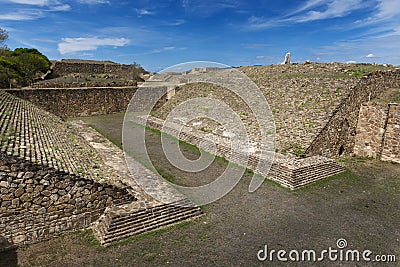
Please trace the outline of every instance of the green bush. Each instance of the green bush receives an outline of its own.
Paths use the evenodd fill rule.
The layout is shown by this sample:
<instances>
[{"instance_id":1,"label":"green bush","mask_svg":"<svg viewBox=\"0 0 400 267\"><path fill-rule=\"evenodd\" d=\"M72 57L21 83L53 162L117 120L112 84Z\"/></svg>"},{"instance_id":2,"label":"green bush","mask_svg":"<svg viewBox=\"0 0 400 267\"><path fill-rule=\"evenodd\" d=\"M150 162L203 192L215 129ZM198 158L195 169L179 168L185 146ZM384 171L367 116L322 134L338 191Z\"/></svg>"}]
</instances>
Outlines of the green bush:
<instances>
[{"instance_id":1,"label":"green bush","mask_svg":"<svg viewBox=\"0 0 400 267\"><path fill-rule=\"evenodd\" d=\"M0 87L5 88L19 86L25 86L32 82L48 71L50 69L51 63L47 57L42 54L37 50L32 48L17 48L13 51L6 49L0 49Z\"/></svg>"}]
</instances>

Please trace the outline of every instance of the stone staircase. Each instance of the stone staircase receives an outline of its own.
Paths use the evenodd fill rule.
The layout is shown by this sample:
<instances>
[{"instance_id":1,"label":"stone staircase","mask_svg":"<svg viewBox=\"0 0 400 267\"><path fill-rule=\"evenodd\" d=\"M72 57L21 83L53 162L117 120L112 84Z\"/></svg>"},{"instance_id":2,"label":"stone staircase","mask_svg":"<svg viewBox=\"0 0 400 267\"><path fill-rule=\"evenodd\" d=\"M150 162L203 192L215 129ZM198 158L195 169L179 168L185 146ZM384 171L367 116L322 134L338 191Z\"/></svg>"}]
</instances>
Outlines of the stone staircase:
<instances>
[{"instance_id":1,"label":"stone staircase","mask_svg":"<svg viewBox=\"0 0 400 267\"><path fill-rule=\"evenodd\" d=\"M202 216L203 214L200 208L194 205L191 201L185 199L174 203L162 204L156 206L138 210L134 208L130 209L129 205L124 207L120 206L107 210L92 228L95 236L100 242L104 246L110 245L113 242L129 237L170 225L187 220Z\"/></svg>"}]
</instances>

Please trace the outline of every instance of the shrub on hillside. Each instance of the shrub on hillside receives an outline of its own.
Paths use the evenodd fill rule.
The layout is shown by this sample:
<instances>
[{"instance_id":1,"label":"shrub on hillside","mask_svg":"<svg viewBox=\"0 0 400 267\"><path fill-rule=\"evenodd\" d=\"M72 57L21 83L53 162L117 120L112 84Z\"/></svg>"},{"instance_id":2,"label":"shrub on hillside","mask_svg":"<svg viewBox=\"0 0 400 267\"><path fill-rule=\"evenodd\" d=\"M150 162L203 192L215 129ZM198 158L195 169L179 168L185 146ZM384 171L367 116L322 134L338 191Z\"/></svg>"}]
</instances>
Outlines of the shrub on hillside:
<instances>
[{"instance_id":1,"label":"shrub on hillside","mask_svg":"<svg viewBox=\"0 0 400 267\"><path fill-rule=\"evenodd\" d=\"M31 83L45 73L50 69L51 63L47 57L42 54L37 50L32 48L17 48L13 51L6 49L2 49L0 56L0 86L3 88L8 87L21 86L25 86Z\"/></svg>"}]
</instances>

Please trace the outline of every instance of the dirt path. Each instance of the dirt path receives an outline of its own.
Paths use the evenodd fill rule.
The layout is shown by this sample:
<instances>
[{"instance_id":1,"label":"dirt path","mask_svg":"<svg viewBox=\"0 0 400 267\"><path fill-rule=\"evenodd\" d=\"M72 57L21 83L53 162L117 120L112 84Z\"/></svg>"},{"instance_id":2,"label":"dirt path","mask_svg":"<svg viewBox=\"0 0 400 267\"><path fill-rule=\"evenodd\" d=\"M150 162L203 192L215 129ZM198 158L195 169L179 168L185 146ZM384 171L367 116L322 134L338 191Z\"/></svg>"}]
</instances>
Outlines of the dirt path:
<instances>
[{"instance_id":1,"label":"dirt path","mask_svg":"<svg viewBox=\"0 0 400 267\"><path fill-rule=\"evenodd\" d=\"M348 172L333 179L326 180L293 192L282 188L271 182L266 182L254 193L246 192L252 175L246 173L235 189L217 202L202 207L207 215L193 222L181 224L170 229L159 231L132 239L107 248L98 247L88 232L74 233L52 240L17 249L18 265L55 266L259 266L268 264L278 266L286 264L276 260L272 263L257 261L257 252L266 245L271 249L299 250L312 249L319 251L331 247L336 249L336 242L340 237L347 240L349 249L370 250L375 254L397 254L398 262L384 265L395 266L400 260L400 165L370 161L349 160L348 165L354 172ZM221 160L214 163L209 170L199 174L193 175L173 170L160 153L158 134L148 133L149 150L159 169L171 171L177 182L184 184L193 184L205 182L216 174L222 172L226 164ZM120 139L121 115L90 117L86 121L93 124L116 140ZM329 262L325 260L320 266L366 266L365 262ZM196 151L188 147L184 147L186 153L196 158ZM311 263L291 263L290 266L309 266Z\"/></svg>"}]
</instances>

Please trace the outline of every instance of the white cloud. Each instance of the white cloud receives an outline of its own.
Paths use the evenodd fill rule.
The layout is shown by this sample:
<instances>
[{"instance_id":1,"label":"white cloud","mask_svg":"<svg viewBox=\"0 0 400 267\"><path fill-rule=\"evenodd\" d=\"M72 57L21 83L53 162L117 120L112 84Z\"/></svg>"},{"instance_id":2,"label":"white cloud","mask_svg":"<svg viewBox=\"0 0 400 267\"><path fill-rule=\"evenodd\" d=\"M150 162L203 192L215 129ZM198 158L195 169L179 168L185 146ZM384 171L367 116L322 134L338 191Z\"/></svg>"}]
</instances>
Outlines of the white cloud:
<instances>
[{"instance_id":1,"label":"white cloud","mask_svg":"<svg viewBox=\"0 0 400 267\"><path fill-rule=\"evenodd\" d=\"M22 21L33 20L43 17L44 17L44 13L42 11L34 9L25 9L23 10L19 10L16 12L11 12L7 14L0 14L0 20L18 21Z\"/></svg>"},{"instance_id":2,"label":"white cloud","mask_svg":"<svg viewBox=\"0 0 400 267\"><path fill-rule=\"evenodd\" d=\"M347 16L353 11L364 8L365 6L361 0L310 0L293 11L274 19L253 16L249 18L245 28L251 30L259 30L278 26L282 26L319 20L331 19L334 18Z\"/></svg>"},{"instance_id":3,"label":"white cloud","mask_svg":"<svg viewBox=\"0 0 400 267\"><path fill-rule=\"evenodd\" d=\"M293 15L309 9L313 7L315 7L321 5L326 1L324 0L310 0L305 3L305 4L298 8L286 15L286 17L291 16Z\"/></svg>"},{"instance_id":4,"label":"white cloud","mask_svg":"<svg viewBox=\"0 0 400 267\"><path fill-rule=\"evenodd\" d=\"M364 57L369 58L373 58L377 57L373 54L371 53L366 56Z\"/></svg>"},{"instance_id":5,"label":"white cloud","mask_svg":"<svg viewBox=\"0 0 400 267\"><path fill-rule=\"evenodd\" d=\"M67 5L69 4L64 4L62 5L58 5L50 7L50 11L67 11L71 10L71 6Z\"/></svg>"},{"instance_id":6,"label":"white cloud","mask_svg":"<svg viewBox=\"0 0 400 267\"><path fill-rule=\"evenodd\" d=\"M296 22L304 22L317 20L334 18L341 17L345 16L349 14L353 11L359 9L363 7L361 0L333 0L328 3L326 7L323 11L319 11L313 10L309 11L305 14L293 17L292 16L292 20ZM320 1L312 1L319 4Z\"/></svg>"},{"instance_id":7,"label":"white cloud","mask_svg":"<svg viewBox=\"0 0 400 267\"><path fill-rule=\"evenodd\" d=\"M33 38L35 39L31 39L34 41L44 43L57 43L57 41L52 39L40 38Z\"/></svg>"},{"instance_id":8,"label":"white cloud","mask_svg":"<svg viewBox=\"0 0 400 267\"><path fill-rule=\"evenodd\" d=\"M398 0L379 0L379 4L377 5L378 13L373 16L377 19L387 19L400 15L400 1Z\"/></svg>"},{"instance_id":9,"label":"white cloud","mask_svg":"<svg viewBox=\"0 0 400 267\"><path fill-rule=\"evenodd\" d=\"M67 11L71 9L71 8L68 4L64 4L57 0L0 0L0 3L11 3L20 5L31 6L28 8L11 8L7 10L7 13L0 14L0 20L9 20L16 21L20 20L24 21L29 20L34 20L40 18L45 17L46 12L52 12Z\"/></svg>"},{"instance_id":10,"label":"white cloud","mask_svg":"<svg viewBox=\"0 0 400 267\"><path fill-rule=\"evenodd\" d=\"M246 1L230 0L204 0L200 1L194 0L182 0L181 4L187 13L198 16L205 17L221 12L225 10L230 9L238 10L240 5L244 5L242 4Z\"/></svg>"},{"instance_id":11,"label":"white cloud","mask_svg":"<svg viewBox=\"0 0 400 267\"><path fill-rule=\"evenodd\" d=\"M175 21L169 22L165 22L161 24L164 26L177 26L185 24L187 22L183 19L177 19Z\"/></svg>"},{"instance_id":12,"label":"white cloud","mask_svg":"<svg viewBox=\"0 0 400 267\"><path fill-rule=\"evenodd\" d=\"M164 47L160 49L156 49L151 51L151 55L152 54L160 53L166 51L171 51L176 49L176 47L172 46L167 46L169 47Z\"/></svg>"},{"instance_id":13,"label":"white cloud","mask_svg":"<svg viewBox=\"0 0 400 267\"><path fill-rule=\"evenodd\" d=\"M357 27L367 27L370 29L369 31L376 34L379 33L386 36L391 35L400 35L400 1L396 0L378 0L378 2L374 8L374 13L370 16L364 19L361 19L356 22Z\"/></svg>"},{"instance_id":14,"label":"white cloud","mask_svg":"<svg viewBox=\"0 0 400 267\"><path fill-rule=\"evenodd\" d=\"M155 13L146 9L135 9L135 12L139 15L152 15Z\"/></svg>"},{"instance_id":15,"label":"white cloud","mask_svg":"<svg viewBox=\"0 0 400 267\"><path fill-rule=\"evenodd\" d=\"M130 40L123 38L101 38L93 37L91 38L63 38L61 43L58 44L58 50L61 54L65 54L82 51L90 51L95 50L99 47L104 46L109 46L120 47L125 46L130 43Z\"/></svg>"},{"instance_id":16,"label":"white cloud","mask_svg":"<svg viewBox=\"0 0 400 267\"><path fill-rule=\"evenodd\" d=\"M48 0L2 0L0 2L11 3L19 4L32 5L42 6L46 6L48 5L50 1Z\"/></svg>"},{"instance_id":17,"label":"white cloud","mask_svg":"<svg viewBox=\"0 0 400 267\"><path fill-rule=\"evenodd\" d=\"M84 4L94 5L95 4L109 4L111 3L107 0L77 0L79 3Z\"/></svg>"},{"instance_id":18,"label":"white cloud","mask_svg":"<svg viewBox=\"0 0 400 267\"><path fill-rule=\"evenodd\" d=\"M273 27L277 26L280 24L282 24L282 20L277 19L275 20L266 19L261 17L251 16L248 20L247 25L244 27L250 30L258 30Z\"/></svg>"},{"instance_id":19,"label":"white cloud","mask_svg":"<svg viewBox=\"0 0 400 267\"><path fill-rule=\"evenodd\" d=\"M42 7L46 7L50 8L51 11L65 11L70 9L70 7L68 4L64 4L61 2L57 0L0 0L0 2L5 3L11 3L23 5L35 6Z\"/></svg>"},{"instance_id":20,"label":"white cloud","mask_svg":"<svg viewBox=\"0 0 400 267\"><path fill-rule=\"evenodd\" d=\"M390 64L399 65L400 63L400 56L398 52L398 45L400 42L400 35L394 35L390 36L384 36L368 37L352 40L348 40L337 42L331 46L327 46L318 48L316 52L322 54L321 59L324 61L339 61L367 59L369 60L372 58L364 56L371 54L371 50L379 51L379 57L376 56L374 59L378 63L386 63Z\"/></svg>"}]
</instances>

